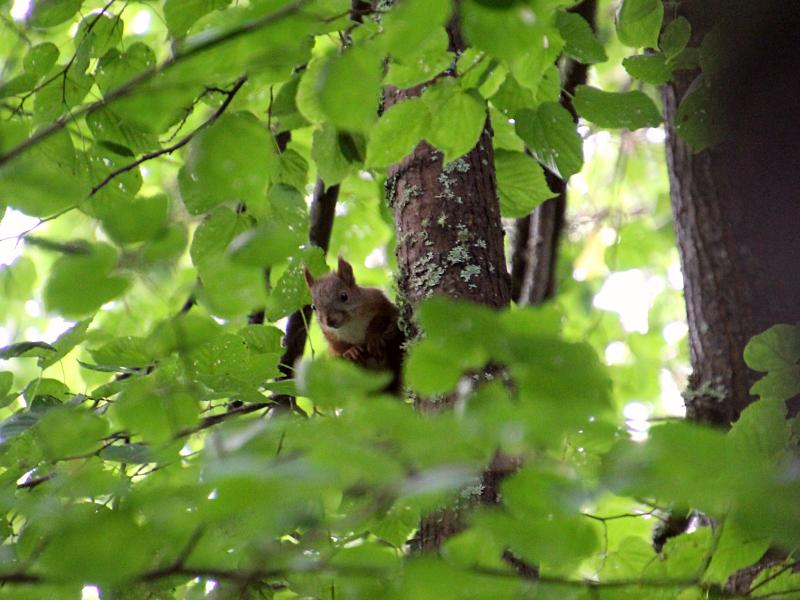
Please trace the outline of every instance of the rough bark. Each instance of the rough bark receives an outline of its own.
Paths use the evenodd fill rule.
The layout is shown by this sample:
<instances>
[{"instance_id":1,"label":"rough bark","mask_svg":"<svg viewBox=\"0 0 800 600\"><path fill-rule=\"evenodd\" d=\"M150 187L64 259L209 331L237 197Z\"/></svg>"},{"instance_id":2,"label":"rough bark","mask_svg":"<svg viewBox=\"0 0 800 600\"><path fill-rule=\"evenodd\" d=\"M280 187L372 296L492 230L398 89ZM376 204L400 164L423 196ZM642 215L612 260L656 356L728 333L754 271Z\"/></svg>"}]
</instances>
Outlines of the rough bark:
<instances>
[{"instance_id":1,"label":"rough bark","mask_svg":"<svg viewBox=\"0 0 800 600\"><path fill-rule=\"evenodd\" d=\"M546 201L527 216L515 221L511 264L512 298L518 305L539 304L555 295L555 276L559 245L564 224L566 207L567 181L549 172L547 176L548 184L557 197ZM560 103L571 113L577 123L577 115L571 102L577 86L586 82L587 66L571 59L566 59L564 67L566 75L560 99ZM596 0L586 0L571 10L582 17L595 29Z\"/></svg>"},{"instance_id":2,"label":"rough bark","mask_svg":"<svg viewBox=\"0 0 800 600\"><path fill-rule=\"evenodd\" d=\"M675 132L677 108L698 73L680 70L662 92L667 130L667 152L672 204L684 278L692 372L686 397L688 419L727 427L753 399L748 391L755 377L743 363L743 350L749 338L777 322L797 322L799 315L800 279L796 260L800 253L800 209L794 180L798 171L796 99L798 95L797 9L780 2L758 3L757 7L733 2L714 5L692 1L682 3L675 15L684 14L692 23L696 41L715 24L722 28L724 52L719 86L726 141L714 147L695 154Z\"/></svg>"},{"instance_id":3,"label":"rough bark","mask_svg":"<svg viewBox=\"0 0 800 600\"><path fill-rule=\"evenodd\" d=\"M477 145L466 155L445 165L442 153L425 142L420 143L410 155L389 170L386 195L395 215L398 271L397 282L402 325L408 339L414 339L418 332L414 320L414 310L422 300L435 294L481 303L500 309L510 304L510 278L506 268L502 228L494 167L491 125L487 115L486 124ZM461 507L451 507L423 517L418 534L412 544L417 550L428 551L437 549L443 541L461 529ZM385 89L384 104L385 108L422 92L421 86L406 90L390 88ZM463 41L459 35L456 16L448 28L451 49L463 49ZM446 403L423 401L417 403L422 410L441 409ZM494 470L490 467L483 480L494 482L493 495L500 479L493 476Z\"/></svg>"}]
</instances>

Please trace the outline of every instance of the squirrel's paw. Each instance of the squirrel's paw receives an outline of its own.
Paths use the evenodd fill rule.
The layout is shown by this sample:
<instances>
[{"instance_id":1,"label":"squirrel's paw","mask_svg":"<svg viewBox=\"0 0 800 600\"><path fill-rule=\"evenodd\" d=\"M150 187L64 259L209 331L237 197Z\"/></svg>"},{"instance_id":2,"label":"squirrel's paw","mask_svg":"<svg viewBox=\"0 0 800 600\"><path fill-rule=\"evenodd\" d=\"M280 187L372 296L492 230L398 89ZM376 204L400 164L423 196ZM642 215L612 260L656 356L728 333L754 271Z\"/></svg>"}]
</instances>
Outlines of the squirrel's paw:
<instances>
[{"instance_id":1,"label":"squirrel's paw","mask_svg":"<svg viewBox=\"0 0 800 600\"><path fill-rule=\"evenodd\" d=\"M361 354L361 348L358 346L353 346L345 351L342 355L343 357L348 359L352 361L359 361Z\"/></svg>"}]
</instances>

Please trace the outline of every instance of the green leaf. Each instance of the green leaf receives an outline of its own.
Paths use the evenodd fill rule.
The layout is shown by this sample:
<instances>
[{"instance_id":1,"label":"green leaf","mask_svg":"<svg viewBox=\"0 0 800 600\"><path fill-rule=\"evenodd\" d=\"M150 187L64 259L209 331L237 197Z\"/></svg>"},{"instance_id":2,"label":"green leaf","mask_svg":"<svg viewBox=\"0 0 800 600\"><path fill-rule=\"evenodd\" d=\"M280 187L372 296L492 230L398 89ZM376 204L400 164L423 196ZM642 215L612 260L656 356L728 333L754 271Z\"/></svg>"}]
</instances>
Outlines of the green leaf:
<instances>
[{"instance_id":1,"label":"green leaf","mask_svg":"<svg viewBox=\"0 0 800 600\"><path fill-rule=\"evenodd\" d=\"M257 202L263 197L270 174L276 171L278 164L274 139L252 113L223 114L213 125L205 129L192 140L186 162L179 172L179 183L184 203L191 214L201 214L222 203L232 201Z\"/></svg>"},{"instance_id":2,"label":"green leaf","mask_svg":"<svg viewBox=\"0 0 800 600\"><path fill-rule=\"evenodd\" d=\"M624 0L617 16L617 33L620 40L625 46L636 47L657 48L658 40L664 13L664 8L661 0Z\"/></svg>"},{"instance_id":3,"label":"green leaf","mask_svg":"<svg viewBox=\"0 0 800 600\"><path fill-rule=\"evenodd\" d=\"M766 462L772 462L778 459L779 455L787 449L790 438L791 430L784 401L789 397L784 397L759 400L748 405L734 424L728 434L729 443L733 451L746 460L761 456Z\"/></svg>"},{"instance_id":4,"label":"green leaf","mask_svg":"<svg viewBox=\"0 0 800 600\"><path fill-rule=\"evenodd\" d=\"M109 422L88 410L64 407L49 411L39 420L36 429L42 447L46 456L52 460L91 452L99 448L102 438L108 433Z\"/></svg>"},{"instance_id":5,"label":"green leaf","mask_svg":"<svg viewBox=\"0 0 800 600\"><path fill-rule=\"evenodd\" d=\"M145 241L154 238L163 228L167 224L169 201L165 193L149 197L140 197L134 198L129 201L113 201L104 203L98 215L106 232L115 243L122 245Z\"/></svg>"},{"instance_id":6,"label":"green leaf","mask_svg":"<svg viewBox=\"0 0 800 600\"><path fill-rule=\"evenodd\" d=\"M725 126L719 106L719 99L712 87L707 84L704 76L700 75L691 85L688 92L681 101L675 120L675 128L679 135L697 152L716 145L725 139Z\"/></svg>"},{"instance_id":7,"label":"green leaf","mask_svg":"<svg viewBox=\"0 0 800 600\"><path fill-rule=\"evenodd\" d=\"M107 14L98 13L87 16L80 23L75 38L76 49L87 52L89 56L98 58L119 44L122 38L124 22L119 16L111 16ZM85 44L86 48L82 48Z\"/></svg>"},{"instance_id":8,"label":"green leaf","mask_svg":"<svg viewBox=\"0 0 800 600\"><path fill-rule=\"evenodd\" d=\"M310 398L318 405L328 407L342 406L371 393L379 391L389 382L391 375L387 373L379 373L367 371L358 367L349 361L319 358L311 362L301 365L298 371L297 384L301 393Z\"/></svg>"},{"instance_id":9,"label":"green leaf","mask_svg":"<svg viewBox=\"0 0 800 600\"><path fill-rule=\"evenodd\" d=\"M584 64L592 64L606 61L608 57L603 46L596 38L589 23L578 14L570 12L557 12L556 22L558 29L565 42L564 52Z\"/></svg>"},{"instance_id":10,"label":"green leaf","mask_svg":"<svg viewBox=\"0 0 800 600\"><path fill-rule=\"evenodd\" d=\"M239 215L227 207L218 207L208 214L203 221L197 228L194 233L190 250L190 255L194 264L199 266L205 259L221 256L225 253L230 243L236 234L247 229Z\"/></svg>"},{"instance_id":11,"label":"green leaf","mask_svg":"<svg viewBox=\"0 0 800 600\"><path fill-rule=\"evenodd\" d=\"M14 374L9 371L0 371L0 397L4 397L10 392L13 385L14 379Z\"/></svg>"},{"instance_id":12,"label":"green leaf","mask_svg":"<svg viewBox=\"0 0 800 600\"><path fill-rule=\"evenodd\" d=\"M154 348L147 338L131 336L123 336L115 339L98 348L90 350L90 354L97 364L110 367L137 368L143 368L152 364L155 357Z\"/></svg>"},{"instance_id":13,"label":"green leaf","mask_svg":"<svg viewBox=\"0 0 800 600\"><path fill-rule=\"evenodd\" d=\"M749 367L754 370L764 372L796 365L800 362L800 326L784 324L778 324L751 338L744 350L744 360Z\"/></svg>"},{"instance_id":14,"label":"green leaf","mask_svg":"<svg viewBox=\"0 0 800 600\"><path fill-rule=\"evenodd\" d=\"M308 162L300 153L293 149L289 148L280 153L278 159L278 165L273 176L273 182L277 184L283 183L288 185L297 189L304 189L308 178Z\"/></svg>"},{"instance_id":15,"label":"green leaf","mask_svg":"<svg viewBox=\"0 0 800 600\"><path fill-rule=\"evenodd\" d=\"M370 133L367 149L366 165L370 167L384 167L398 162L413 150L423 137L429 134L431 115L427 106L420 98L414 97L395 104L384 112Z\"/></svg>"},{"instance_id":16,"label":"green leaf","mask_svg":"<svg viewBox=\"0 0 800 600\"><path fill-rule=\"evenodd\" d=\"M583 163L582 139L578 133L571 114L558 103L546 102L534 110L526 109L516 115L515 131L525 142L538 161L564 180L581 170Z\"/></svg>"},{"instance_id":17,"label":"green leaf","mask_svg":"<svg viewBox=\"0 0 800 600\"><path fill-rule=\"evenodd\" d=\"M99 455L103 460L131 464L144 464L154 462L154 457L149 447L141 443L131 443L120 445L114 445L106 447L101 451Z\"/></svg>"},{"instance_id":18,"label":"green leaf","mask_svg":"<svg viewBox=\"0 0 800 600\"><path fill-rule=\"evenodd\" d=\"M52 346L55 352L48 352L41 355L38 360L38 368L44 369L56 363L69 353L72 349L83 341L92 319L90 318L78 322L64 333L59 336Z\"/></svg>"},{"instance_id":19,"label":"green leaf","mask_svg":"<svg viewBox=\"0 0 800 600\"><path fill-rule=\"evenodd\" d=\"M5 299L12 300L25 300L29 299L37 279L37 275L35 265L32 259L24 255L19 257L11 263L6 265L0 266L0 288Z\"/></svg>"},{"instance_id":20,"label":"green leaf","mask_svg":"<svg viewBox=\"0 0 800 600\"><path fill-rule=\"evenodd\" d=\"M115 148L124 148L135 154L141 154L159 148L158 137L153 133L140 128L136 125L128 122L119 114L108 107L101 107L86 115L86 122L93 136L99 141L113 144ZM125 154L119 150L114 150L118 154Z\"/></svg>"},{"instance_id":21,"label":"green leaf","mask_svg":"<svg viewBox=\"0 0 800 600\"><path fill-rule=\"evenodd\" d=\"M155 54L151 48L142 42L134 42L122 52L113 48L103 54L98 63L95 74L97 84L103 95L121 86L139 74L153 67L156 63ZM101 111L110 111L110 107L102 107Z\"/></svg>"},{"instance_id":22,"label":"green leaf","mask_svg":"<svg viewBox=\"0 0 800 600\"><path fill-rule=\"evenodd\" d=\"M229 251L233 260L238 263L252 266L269 267L278 263L297 253L299 246L306 241L307 235L305 231L288 227L281 223L273 221L268 221L254 229L249 230L236 237L231 243Z\"/></svg>"},{"instance_id":23,"label":"green leaf","mask_svg":"<svg viewBox=\"0 0 800 600\"><path fill-rule=\"evenodd\" d=\"M246 341L238 335L222 334L203 344L189 353L189 367L199 380L209 387L219 392L234 393L242 391L254 391L268 379L278 376L277 364L280 355L276 353L267 353L253 352Z\"/></svg>"},{"instance_id":24,"label":"green leaf","mask_svg":"<svg viewBox=\"0 0 800 600\"><path fill-rule=\"evenodd\" d=\"M325 64L319 75L317 86L320 108L336 127L343 130L358 131L366 131L376 119L381 91L381 55L372 48L365 46L357 46L346 51L341 55L330 58Z\"/></svg>"},{"instance_id":25,"label":"green leaf","mask_svg":"<svg viewBox=\"0 0 800 600\"><path fill-rule=\"evenodd\" d=\"M164 15L170 35L174 38L179 38L184 36L192 25L199 19L214 10L224 9L230 4L230 0L166 0L164 7Z\"/></svg>"},{"instance_id":26,"label":"green leaf","mask_svg":"<svg viewBox=\"0 0 800 600\"><path fill-rule=\"evenodd\" d=\"M188 234L185 225L178 223L173 223L164 229L155 237L144 244L142 256L147 262L170 262L178 259L183 253L188 241Z\"/></svg>"},{"instance_id":27,"label":"green leaf","mask_svg":"<svg viewBox=\"0 0 800 600\"><path fill-rule=\"evenodd\" d=\"M46 75L52 68L55 64L59 55L59 51L57 46L51 42L43 42L30 48L24 58L23 65L26 71L40 77Z\"/></svg>"},{"instance_id":28,"label":"green leaf","mask_svg":"<svg viewBox=\"0 0 800 600\"><path fill-rule=\"evenodd\" d=\"M281 342L285 333L276 327L264 325L249 325L237 331L237 335L244 339L251 351L259 353L282 353L282 348Z\"/></svg>"},{"instance_id":29,"label":"green leaf","mask_svg":"<svg viewBox=\"0 0 800 600\"><path fill-rule=\"evenodd\" d=\"M470 151L477 143L486 124L487 112L485 101L475 92L464 92L452 78L445 78L424 91L422 100L430 111L430 126L424 134L427 141L434 145L444 153L444 162L449 163Z\"/></svg>"},{"instance_id":30,"label":"green leaf","mask_svg":"<svg viewBox=\"0 0 800 600\"><path fill-rule=\"evenodd\" d=\"M48 28L63 23L75 15L81 7L83 0L35 0L33 7L28 17L28 21L33 27Z\"/></svg>"},{"instance_id":31,"label":"green leaf","mask_svg":"<svg viewBox=\"0 0 800 600\"><path fill-rule=\"evenodd\" d=\"M271 106L271 115L274 120L273 131L277 133L303 127L308 123L299 110L296 103L296 97L300 81L300 73L295 73L288 81L281 86L274 99Z\"/></svg>"},{"instance_id":32,"label":"green leaf","mask_svg":"<svg viewBox=\"0 0 800 600\"><path fill-rule=\"evenodd\" d=\"M132 578L152 562L154 552L157 547L155 536L136 524L134 515L115 510L108 510L93 502L75 506L57 521L56 529L48 539L37 559L37 567L46 577L62 581L84 582L89 581L105 584L124 581Z\"/></svg>"},{"instance_id":33,"label":"green leaf","mask_svg":"<svg viewBox=\"0 0 800 600\"><path fill-rule=\"evenodd\" d=\"M83 72L75 66L68 69L65 76L61 74L64 67L57 66L55 76L48 79L48 83L36 92L34 99L34 122L39 123L48 123L54 120L82 102L94 84L93 78L88 72Z\"/></svg>"},{"instance_id":34,"label":"green leaf","mask_svg":"<svg viewBox=\"0 0 800 600\"><path fill-rule=\"evenodd\" d=\"M382 19L384 34L383 42L388 53L396 57L402 57L415 54L420 47L424 46L430 37L444 26L449 18L452 8L451 2L447 0L405 0L392 8Z\"/></svg>"},{"instance_id":35,"label":"green leaf","mask_svg":"<svg viewBox=\"0 0 800 600\"><path fill-rule=\"evenodd\" d=\"M606 92L590 86L582 85L577 88L574 100L575 109L580 115L589 121L601 127L612 128L623 128L634 130L643 127L656 127L662 122L662 117L652 100L646 95L639 91L620 93Z\"/></svg>"},{"instance_id":36,"label":"green leaf","mask_svg":"<svg viewBox=\"0 0 800 600\"><path fill-rule=\"evenodd\" d=\"M660 54L647 54L628 57L623 60L623 66L630 75L635 78L654 85L662 85L671 79L672 71L664 55Z\"/></svg>"},{"instance_id":37,"label":"green leaf","mask_svg":"<svg viewBox=\"0 0 800 600\"><path fill-rule=\"evenodd\" d=\"M330 123L323 123L320 127L316 128L313 135L313 142L311 155L317 167L317 172L327 186L331 186L340 183L350 171L351 163L342 147L342 135Z\"/></svg>"},{"instance_id":38,"label":"green leaf","mask_svg":"<svg viewBox=\"0 0 800 600\"><path fill-rule=\"evenodd\" d=\"M55 351L55 348L48 344L43 342L21 342L0 348L0 359L5 360L12 358L23 356L30 351L36 349L40 349L48 351Z\"/></svg>"},{"instance_id":39,"label":"green leaf","mask_svg":"<svg viewBox=\"0 0 800 600\"><path fill-rule=\"evenodd\" d=\"M548 186L541 166L532 158L523 153L503 150L497 150L495 154L495 164L501 213L504 217L517 218L527 215L537 206L546 200L555 196Z\"/></svg>"},{"instance_id":40,"label":"green leaf","mask_svg":"<svg viewBox=\"0 0 800 600\"><path fill-rule=\"evenodd\" d=\"M65 255L55 261L44 289L44 298L47 309L56 311L67 317L83 317L96 311L104 304L122 294L127 288L130 282L127 278L112 274L117 262L117 255L111 246L104 244L96 244L90 253L85 255Z\"/></svg>"},{"instance_id":41,"label":"green leaf","mask_svg":"<svg viewBox=\"0 0 800 600\"><path fill-rule=\"evenodd\" d=\"M82 155L76 153L68 133L60 132L38 143L34 147L0 167L0 196L8 199L9 205L31 216L46 217L69 207L78 205L86 196L89 190L89 181L86 175Z\"/></svg>"},{"instance_id":42,"label":"green leaf","mask_svg":"<svg viewBox=\"0 0 800 600\"><path fill-rule=\"evenodd\" d=\"M433 32L422 45L417 47L415 53L404 57L393 57L389 64L389 68L384 80L385 84L404 89L433 80L436 76L446 70L452 63L454 59L454 54L448 50L448 36L444 28L440 27ZM467 82L461 82L465 90L471 87Z\"/></svg>"},{"instance_id":43,"label":"green leaf","mask_svg":"<svg viewBox=\"0 0 800 600\"><path fill-rule=\"evenodd\" d=\"M493 3L486 3L479 0L467 0L462 4L460 17L463 31L471 44L498 58L513 64L522 59L535 60L544 59L546 47L544 39L548 32L545 19L552 20L553 13L548 14L540 8L534 9L526 3L511 3L507 6L499 6ZM554 42L558 34L553 28L554 37L549 41Z\"/></svg>"},{"instance_id":44,"label":"green leaf","mask_svg":"<svg viewBox=\"0 0 800 600\"><path fill-rule=\"evenodd\" d=\"M660 47L665 56L669 59L671 59L679 55L687 46L691 37L691 24L685 17L679 16L668 24L661 35L660 42Z\"/></svg>"},{"instance_id":45,"label":"green leaf","mask_svg":"<svg viewBox=\"0 0 800 600\"><path fill-rule=\"evenodd\" d=\"M704 575L704 580L723 585L736 571L755 564L769 548L771 544L769 538L752 538L742 531L734 519L729 518L723 524L722 531L709 564Z\"/></svg>"},{"instance_id":46,"label":"green leaf","mask_svg":"<svg viewBox=\"0 0 800 600\"><path fill-rule=\"evenodd\" d=\"M200 297L201 302L214 314L224 318L230 318L246 314L264 304L265 296L265 286L262 269L250 266L237 264L225 256L214 256L207 259L198 265L198 272L202 285Z\"/></svg>"}]
</instances>

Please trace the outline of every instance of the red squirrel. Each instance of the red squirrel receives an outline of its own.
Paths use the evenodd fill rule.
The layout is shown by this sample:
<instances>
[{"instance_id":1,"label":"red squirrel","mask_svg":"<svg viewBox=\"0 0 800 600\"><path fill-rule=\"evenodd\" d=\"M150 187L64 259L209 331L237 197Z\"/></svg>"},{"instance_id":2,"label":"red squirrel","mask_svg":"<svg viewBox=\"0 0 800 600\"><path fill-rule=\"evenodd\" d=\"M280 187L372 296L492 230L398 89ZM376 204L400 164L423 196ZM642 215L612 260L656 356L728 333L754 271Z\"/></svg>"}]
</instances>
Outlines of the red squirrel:
<instances>
[{"instance_id":1,"label":"red squirrel","mask_svg":"<svg viewBox=\"0 0 800 600\"><path fill-rule=\"evenodd\" d=\"M393 378L386 390L399 395L401 388L401 377L404 346L404 336L398 325L399 310L379 289L358 286L355 281L352 266L339 256L337 270L317 279L305 267L305 278L312 297L319 323L333 356L342 357L370 370L392 371Z\"/></svg>"}]
</instances>

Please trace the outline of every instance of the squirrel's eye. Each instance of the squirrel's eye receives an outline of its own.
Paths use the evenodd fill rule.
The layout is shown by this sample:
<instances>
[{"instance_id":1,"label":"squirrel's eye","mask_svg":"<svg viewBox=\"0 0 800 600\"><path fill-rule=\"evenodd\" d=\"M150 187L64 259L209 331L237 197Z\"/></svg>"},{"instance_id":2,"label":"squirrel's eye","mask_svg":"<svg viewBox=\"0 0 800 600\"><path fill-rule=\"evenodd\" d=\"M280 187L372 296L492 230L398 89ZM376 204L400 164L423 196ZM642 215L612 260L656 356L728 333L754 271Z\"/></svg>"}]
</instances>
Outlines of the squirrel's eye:
<instances>
[{"instance_id":1,"label":"squirrel's eye","mask_svg":"<svg viewBox=\"0 0 800 600\"><path fill-rule=\"evenodd\" d=\"M348 294L345 292L341 292L339 296L341 301L346 302L348 299Z\"/></svg>"}]
</instances>

